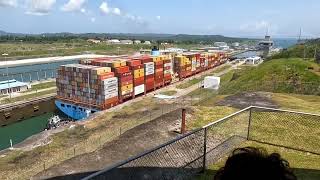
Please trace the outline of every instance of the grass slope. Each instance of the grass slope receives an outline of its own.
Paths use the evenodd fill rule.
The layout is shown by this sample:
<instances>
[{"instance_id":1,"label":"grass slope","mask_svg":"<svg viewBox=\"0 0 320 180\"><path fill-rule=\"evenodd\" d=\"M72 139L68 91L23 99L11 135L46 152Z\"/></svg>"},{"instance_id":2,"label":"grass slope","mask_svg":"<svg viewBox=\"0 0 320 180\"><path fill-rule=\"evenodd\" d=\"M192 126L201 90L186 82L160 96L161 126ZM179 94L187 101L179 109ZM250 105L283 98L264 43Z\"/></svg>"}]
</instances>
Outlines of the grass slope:
<instances>
[{"instance_id":1,"label":"grass slope","mask_svg":"<svg viewBox=\"0 0 320 180\"><path fill-rule=\"evenodd\" d=\"M300 59L296 58L290 59L282 59L272 60L264 63L257 67L243 67L242 69L233 71L227 74L222 77L222 83L220 93L225 94L230 94L238 92L247 91L264 91L273 92L288 93L305 94L309 94L320 95L320 91L319 87L320 81L320 66L314 63Z\"/></svg>"}]
</instances>

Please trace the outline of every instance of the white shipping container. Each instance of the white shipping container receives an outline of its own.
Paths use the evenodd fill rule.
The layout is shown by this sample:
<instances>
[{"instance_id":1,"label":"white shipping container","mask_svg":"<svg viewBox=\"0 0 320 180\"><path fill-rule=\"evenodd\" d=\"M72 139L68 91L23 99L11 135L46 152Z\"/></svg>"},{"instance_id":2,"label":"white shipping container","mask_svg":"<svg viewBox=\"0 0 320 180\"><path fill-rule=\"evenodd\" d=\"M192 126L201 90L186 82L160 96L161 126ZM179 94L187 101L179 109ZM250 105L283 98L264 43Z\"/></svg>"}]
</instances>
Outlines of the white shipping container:
<instances>
[{"instance_id":1,"label":"white shipping container","mask_svg":"<svg viewBox=\"0 0 320 180\"><path fill-rule=\"evenodd\" d=\"M146 70L145 73L146 76L154 74L154 69L152 70Z\"/></svg>"},{"instance_id":2,"label":"white shipping container","mask_svg":"<svg viewBox=\"0 0 320 180\"><path fill-rule=\"evenodd\" d=\"M166 63L165 62L164 67L171 67L171 63Z\"/></svg>"},{"instance_id":3,"label":"white shipping container","mask_svg":"<svg viewBox=\"0 0 320 180\"><path fill-rule=\"evenodd\" d=\"M220 81L220 77L210 76L208 76L204 78L204 88L208 89L212 89L217 90L219 89Z\"/></svg>"},{"instance_id":4,"label":"white shipping container","mask_svg":"<svg viewBox=\"0 0 320 180\"><path fill-rule=\"evenodd\" d=\"M145 63L145 67L154 67L154 62L147 62L149 63Z\"/></svg>"},{"instance_id":5,"label":"white shipping container","mask_svg":"<svg viewBox=\"0 0 320 180\"><path fill-rule=\"evenodd\" d=\"M138 95L144 93L145 89L145 85L144 84L134 87L135 96L136 95Z\"/></svg>"}]
</instances>

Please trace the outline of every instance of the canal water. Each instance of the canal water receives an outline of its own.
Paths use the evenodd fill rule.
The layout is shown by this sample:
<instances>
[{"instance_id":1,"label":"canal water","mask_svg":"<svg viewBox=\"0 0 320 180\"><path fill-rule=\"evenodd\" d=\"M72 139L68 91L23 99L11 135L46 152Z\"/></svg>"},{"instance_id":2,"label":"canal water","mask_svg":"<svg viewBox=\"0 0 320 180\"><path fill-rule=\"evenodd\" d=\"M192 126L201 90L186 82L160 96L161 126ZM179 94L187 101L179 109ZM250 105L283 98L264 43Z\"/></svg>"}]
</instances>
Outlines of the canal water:
<instances>
[{"instance_id":1,"label":"canal water","mask_svg":"<svg viewBox=\"0 0 320 180\"><path fill-rule=\"evenodd\" d=\"M39 64L35 64L19 66L10 67L8 68L9 76L7 76L7 68L0 68L0 81L5 81L9 79L15 79L19 81L25 82L36 81L42 80L50 78L55 78L56 76L56 72L59 66L67 64L78 63L78 60L70 60L66 61L62 61L50 63Z\"/></svg>"},{"instance_id":2,"label":"canal water","mask_svg":"<svg viewBox=\"0 0 320 180\"><path fill-rule=\"evenodd\" d=\"M11 124L7 126L1 127L0 128L0 150L2 150L10 147L10 140L11 138L13 144L17 144L21 142L31 136L38 133L42 132L46 127L47 121L50 117L54 115L54 114L55 113L51 112L39 116L27 119L23 121Z\"/></svg>"}]
</instances>

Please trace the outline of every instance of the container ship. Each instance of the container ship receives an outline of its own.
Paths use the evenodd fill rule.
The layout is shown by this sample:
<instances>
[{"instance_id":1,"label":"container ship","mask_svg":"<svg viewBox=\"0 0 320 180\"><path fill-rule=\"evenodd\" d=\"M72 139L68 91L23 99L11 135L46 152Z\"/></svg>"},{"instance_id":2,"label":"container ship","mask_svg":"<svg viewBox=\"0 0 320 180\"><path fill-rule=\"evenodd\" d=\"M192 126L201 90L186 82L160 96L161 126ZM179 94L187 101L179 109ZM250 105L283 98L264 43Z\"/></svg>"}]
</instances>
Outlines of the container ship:
<instances>
[{"instance_id":1,"label":"container ship","mask_svg":"<svg viewBox=\"0 0 320 180\"><path fill-rule=\"evenodd\" d=\"M81 60L79 64L75 64L63 65L58 69L58 73L56 81L57 87L57 95L55 103L58 108L69 117L75 120L82 120L87 118L93 113L111 108L136 97L144 95L155 90L171 84L174 80L179 81L215 67L227 61L227 55L222 52L220 53L186 53L174 56L170 55L161 55L151 56L145 55L137 57L130 57L126 56L116 57L111 57Z\"/></svg>"}]
</instances>

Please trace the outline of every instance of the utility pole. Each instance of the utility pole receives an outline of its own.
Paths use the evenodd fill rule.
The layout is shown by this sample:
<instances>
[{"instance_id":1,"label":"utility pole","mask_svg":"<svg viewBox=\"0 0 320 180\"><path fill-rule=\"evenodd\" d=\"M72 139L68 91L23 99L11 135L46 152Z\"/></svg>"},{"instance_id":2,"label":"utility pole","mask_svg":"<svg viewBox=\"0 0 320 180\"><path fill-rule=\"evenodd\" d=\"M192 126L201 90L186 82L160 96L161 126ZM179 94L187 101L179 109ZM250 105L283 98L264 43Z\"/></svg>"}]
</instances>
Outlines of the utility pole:
<instances>
[{"instance_id":1,"label":"utility pole","mask_svg":"<svg viewBox=\"0 0 320 180\"><path fill-rule=\"evenodd\" d=\"M314 55L314 59L316 60L317 55L317 51L318 45L316 45Z\"/></svg>"},{"instance_id":2,"label":"utility pole","mask_svg":"<svg viewBox=\"0 0 320 180\"><path fill-rule=\"evenodd\" d=\"M8 89L8 93L10 97L11 100L11 91L9 77L9 72L7 58L5 58L9 55L6 53L5 53L1 55L4 56L6 64L6 69L7 79Z\"/></svg>"},{"instance_id":3,"label":"utility pole","mask_svg":"<svg viewBox=\"0 0 320 180\"><path fill-rule=\"evenodd\" d=\"M304 44L304 52L303 59L306 60L306 44Z\"/></svg>"}]
</instances>

